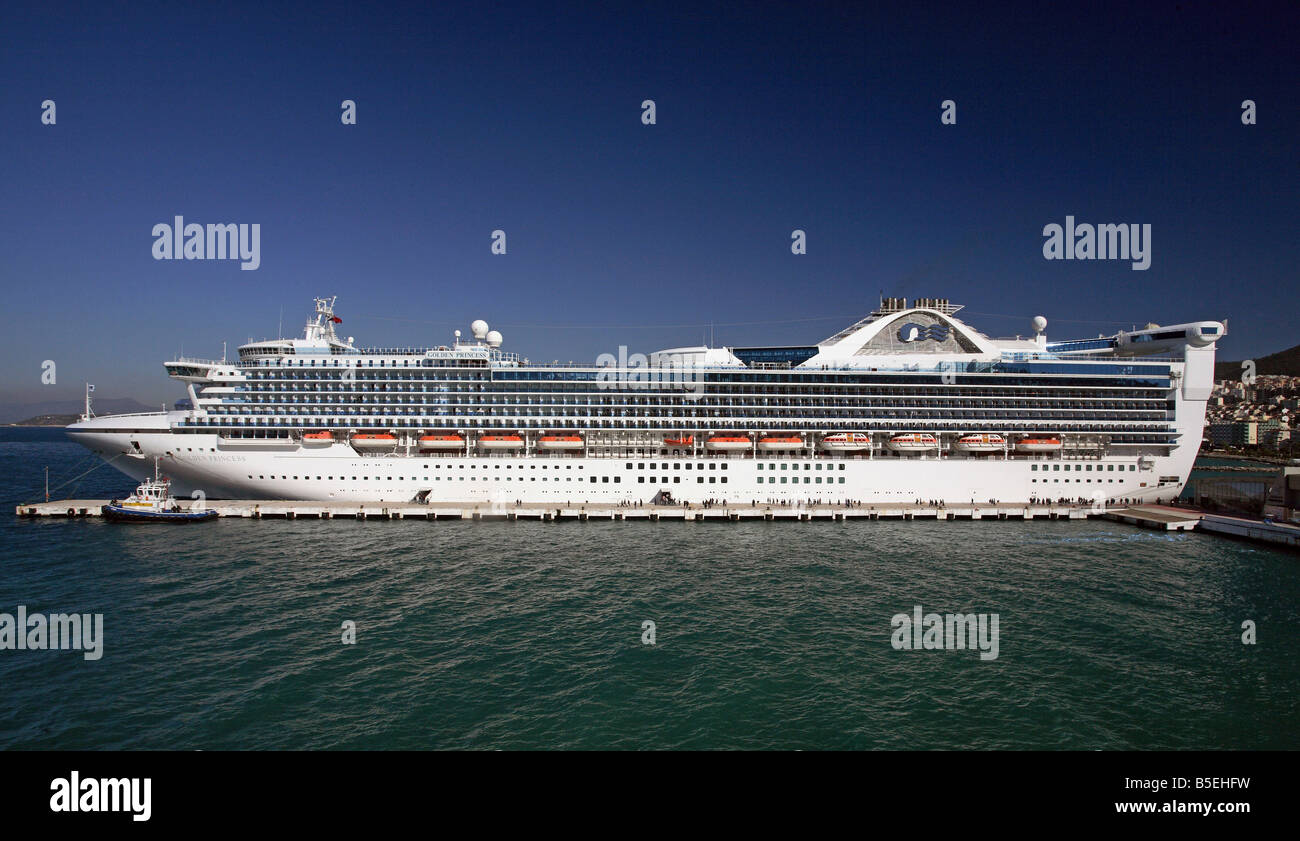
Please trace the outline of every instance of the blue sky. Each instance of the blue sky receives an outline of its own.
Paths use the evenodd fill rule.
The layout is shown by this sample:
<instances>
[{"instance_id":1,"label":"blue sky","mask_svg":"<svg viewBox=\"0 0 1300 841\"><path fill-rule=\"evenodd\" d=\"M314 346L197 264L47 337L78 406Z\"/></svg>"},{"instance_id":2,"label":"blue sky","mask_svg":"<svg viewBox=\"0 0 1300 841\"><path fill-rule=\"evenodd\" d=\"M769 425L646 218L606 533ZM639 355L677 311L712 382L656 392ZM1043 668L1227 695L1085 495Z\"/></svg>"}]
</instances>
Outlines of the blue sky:
<instances>
[{"instance_id":1,"label":"blue sky","mask_svg":"<svg viewBox=\"0 0 1300 841\"><path fill-rule=\"evenodd\" d=\"M966 319L991 335L1023 334L1032 315L1045 314L1052 338L1093 335L1136 324L1228 317L1222 358L1253 357L1296 345L1300 118L1295 6L1161 3L1118 5L627 4L356 5L326 4L6 4L0 29L0 247L6 323L0 334L0 403L78 397L86 379L103 395L152 402L182 396L160 365L176 353L212 357L251 338L298 333L315 294L338 294L343 333L369 345L437 345L478 317L505 333L506 347L538 360L591 360L624 344L635 352L698 342L711 328L717 344L814 343L871 310L880 295L941 296L966 305ZM1125 262L1046 262L1041 228L1070 214L1080 221L1152 224L1152 268L1137 273ZM261 224L261 268L250 272L229 261L154 261L152 227L178 214L188 221ZM40 386L41 362L56 360L59 384ZM1241 125L1241 100L1256 100L1258 125ZM790 254L790 232L807 231L808 254ZM957 125L940 125L942 100L957 102ZM357 102L357 125L340 123L341 100ZM642 100L656 100L657 125L641 125ZM492 230L507 232L507 255L490 253ZM56 101L57 124L41 125L41 101Z\"/></svg>"}]
</instances>

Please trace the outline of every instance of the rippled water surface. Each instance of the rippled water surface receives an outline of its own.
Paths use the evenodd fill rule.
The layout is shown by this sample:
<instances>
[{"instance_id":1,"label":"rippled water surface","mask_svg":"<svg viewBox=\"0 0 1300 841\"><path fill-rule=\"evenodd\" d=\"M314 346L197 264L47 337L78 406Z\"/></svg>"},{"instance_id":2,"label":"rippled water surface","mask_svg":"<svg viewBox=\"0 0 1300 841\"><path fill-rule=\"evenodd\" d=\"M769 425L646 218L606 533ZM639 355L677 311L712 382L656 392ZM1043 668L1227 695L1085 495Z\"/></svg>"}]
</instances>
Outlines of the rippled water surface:
<instances>
[{"instance_id":1,"label":"rippled water surface","mask_svg":"<svg viewBox=\"0 0 1300 841\"><path fill-rule=\"evenodd\" d=\"M222 521L184 526L119 526L95 519L30 521L11 516L16 501L38 498L44 464L63 480L96 463L51 432L0 432L0 611L104 613L105 652L97 663L67 651L0 651L0 748L67 748L1275 748L1300 748L1299 556L1209 536L1155 533L1108 522L640 523ZM998 613L1000 657L985 663L972 651L897 651L890 645L891 617L918 604L937 612ZM102 498L128 492L132 482L106 468L83 478L75 494ZM1258 622L1259 645L1242 645L1240 624ZM357 623L357 644L340 644L344 620ZM656 622L656 644L642 644L642 622Z\"/></svg>"}]
</instances>

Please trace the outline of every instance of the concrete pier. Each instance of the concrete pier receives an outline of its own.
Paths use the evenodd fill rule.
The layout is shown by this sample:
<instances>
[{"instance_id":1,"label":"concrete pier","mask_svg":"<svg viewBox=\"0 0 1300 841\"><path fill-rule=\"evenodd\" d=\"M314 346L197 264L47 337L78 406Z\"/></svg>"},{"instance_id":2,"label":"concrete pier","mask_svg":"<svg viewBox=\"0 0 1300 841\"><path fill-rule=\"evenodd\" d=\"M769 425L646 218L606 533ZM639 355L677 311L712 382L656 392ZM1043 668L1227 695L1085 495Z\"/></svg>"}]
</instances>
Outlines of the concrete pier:
<instances>
[{"instance_id":1,"label":"concrete pier","mask_svg":"<svg viewBox=\"0 0 1300 841\"><path fill-rule=\"evenodd\" d=\"M1163 505L1144 505L1099 511L1086 504L1008 503L942 506L908 503L851 506L831 505L776 506L772 505L659 506L651 505L624 507L615 505L446 503L338 502L276 500L210 500L205 504L224 518L263 519L349 519L359 521L421 520L519 521L665 521L698 523L752 521L787 522L883 520L1076 520L1100 517L1144 528L1169 531L1201 530L1300 550L1300 526L1216 515ZM107 500L70 500L20 504L15 510L17 516L26 518L49 517L71 518L98 517Z\"/></svg>"},{"instance_id":2,"label":"concrete pier","mask_svg":"<svg viewBox=\"0 0 1300 841\"><path fill-rule=\"evenodd\" d=\"M1076 504L989 504L937 506L906 503L847 506L831 504L782 506L761 504L667 506L645 505L629 507L603 504L518 504L460 503L334 502L279 500L208 500L203 507L215 509L222 518L274 519L437 520L456 519L479 520L514 520L527 519L547 521L633 520L695 522L730 522L748 520L803 522L818 520L834 521L888 519L978 520L1085 519L1093 513L1088 506ZM107 500L61 500L17 505L14 513L21 517L98 517Z\"/></svg>"},{"instance_id":3,"label":"concrete pier","mask_svg":"<svg viewBox=\"0 0 1300 841\"><path fill-rule=\"evenodd\" d=\"M1223 515L1207 514L1202 517L1199 526L1201 530L1236 538L1273 544L1294 549L1300 549L1300 527L1292 524L1262 521Z\"/></svg>"}]
</instances>

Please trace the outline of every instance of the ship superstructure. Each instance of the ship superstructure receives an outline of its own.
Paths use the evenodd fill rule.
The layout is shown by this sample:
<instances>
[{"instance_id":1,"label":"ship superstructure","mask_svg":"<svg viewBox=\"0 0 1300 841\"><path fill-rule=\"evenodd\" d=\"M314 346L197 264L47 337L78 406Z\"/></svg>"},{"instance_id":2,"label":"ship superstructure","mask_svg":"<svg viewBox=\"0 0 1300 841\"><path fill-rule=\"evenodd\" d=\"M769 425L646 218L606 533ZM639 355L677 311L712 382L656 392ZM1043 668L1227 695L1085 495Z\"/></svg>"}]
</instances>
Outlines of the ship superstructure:
<instances>
[{"instance_id":1,"label":"ship superstructure","mask_svg":"<svg viewBox=\"0 0 1300 841\"><path fill-rule=\"evenodd\" d=\"M994 340L955 317L960 307L938 298L887 298L869 315L821 342L805 346L672 348L638 359L606 357L591 365L536 364L502 349L503 337L481 320L471 324L471 338L429 348L365 348L337 335L333 298L319 298L301 338L249 342L234 361L181 358L165 363L168 374L186 385L189 406L178 411L84 418L67 433L137 480L146 477L156 456L163 459L176 491L228 498L481 502L645 502L666 488L676 500L879 502L926 500L1173 499L1184 486L1199 447L1222 322L1205 321L1063 342L1047 341L1045 318L1034 318L1031 336Z\"/></svg>"}]
</instances>

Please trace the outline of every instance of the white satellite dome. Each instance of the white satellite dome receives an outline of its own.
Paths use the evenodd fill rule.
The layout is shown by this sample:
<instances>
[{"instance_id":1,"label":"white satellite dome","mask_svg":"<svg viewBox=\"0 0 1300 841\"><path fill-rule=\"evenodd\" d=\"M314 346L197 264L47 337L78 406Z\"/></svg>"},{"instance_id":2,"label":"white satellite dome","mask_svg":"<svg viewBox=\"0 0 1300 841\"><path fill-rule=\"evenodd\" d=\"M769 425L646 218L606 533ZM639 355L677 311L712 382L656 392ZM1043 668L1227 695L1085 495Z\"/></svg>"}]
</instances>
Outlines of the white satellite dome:
<instances>
[{"instance_id":1,"label":"white satellite dome","mask_svg":"<svg viewBox=\"0 0 1300 841\"><path fill-rule=\"evenodd\" d=\"M1031 322L1032 327L1035 333L1040 333L1044 332L1047 326L1047 319L1040 315L1034 317Z\"/></svg>"},{"instance_id":2,"label":"white satellite dome","mask_svg":"<svg viewBox=\"0 0 1300 841\"><path fill-rule=\"evenodd\" d=\"M498 347L502 344L503 338L502 334L498 331L493 330L486 334L486 341L489 346L494 348Z\"/></svg>"},{"instance_id":3,"label":"white satellite dome","mask_svg":"<svg viewBox=\"0 0 1300 841\"><path fill-rule=\"evenodd\" d=\"M475 339L482 340L489 331L489 326L486 321L479 319L472 322L471 329L473 335Z\"/></svg>"}]
</instances>

